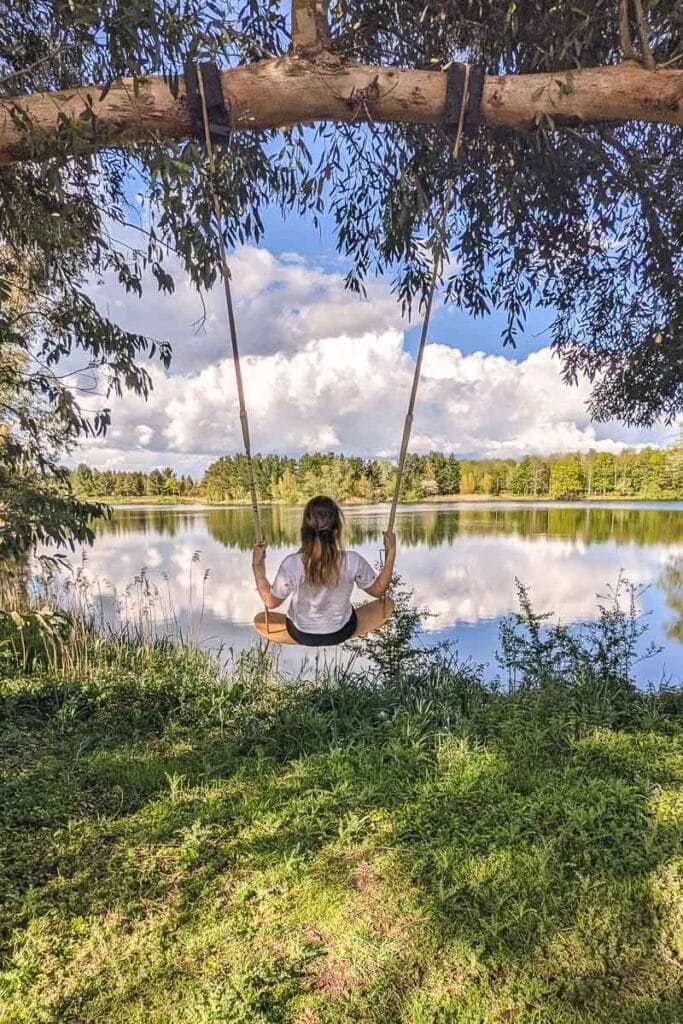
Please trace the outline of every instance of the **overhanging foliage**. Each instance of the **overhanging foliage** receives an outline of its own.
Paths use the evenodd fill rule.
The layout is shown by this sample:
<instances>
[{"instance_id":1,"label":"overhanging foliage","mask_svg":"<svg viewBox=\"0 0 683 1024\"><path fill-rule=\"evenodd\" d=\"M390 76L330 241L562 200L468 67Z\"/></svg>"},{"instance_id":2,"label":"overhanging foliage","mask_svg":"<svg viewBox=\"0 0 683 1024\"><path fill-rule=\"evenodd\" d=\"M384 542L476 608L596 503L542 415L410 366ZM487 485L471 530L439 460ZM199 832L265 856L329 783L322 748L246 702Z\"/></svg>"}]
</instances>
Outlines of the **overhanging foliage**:
<instances>
[{"instance_id":1,"label":"overhanging foliage","mask_svg":"<svg viewBox=\"0 0 683 1024\"><path fill-rule=\"evenodd\" d=\"M501 309L506 315L503 343L513 345L535 304L556 311L550 337L569 381L584 373L593 379L592 414L642 424L676 416L683 407L683 343L681 149L683 130L674 124L557 124L545 116L528 131L483 128L467 142L457 167L450 160L448 141L438 126L359 123L236 133L220 157L217 178L228 243L262 239L263 210L270 205L316 218L331 214L352 290L360 291L369 273L389 273L404 305L412 309L424 293L432 253L448 249L444 284L448 299L473 316ZM83 284L94 276L112 271L126 288L137 293L147 269L167 291L173 286L164 265L169 248L178 254L194 282L205 287L215 280L218 263L203 154L198 145L149 138L116 151L82 152L92 115L64 124L49 145L25 122L26 138L40 159L0 173L0 215L4 293L0 341L30 353L27 385L55 406L72 433L105 429L108 413L99 406L95 418L74 403L72 384L55 375L56 365L98 370L98 386L113 391L129 387L144 395L149 382L144 360L171 357L168 348L120 329L90 303ZM132 77L138 89L147 75L163 75L173 88L186 60L213 57L225 68L283 57L291 43L281 4L266 0L241 4L131 0L69 5L21 0L0 6L0 90L5 97L31 94ZM537 0L520 5L504 0L419 3L343 1L330 9L330 51L302 57L313 76L320 61L355 62L434 70L455 59L484 63L494 74L552 73L564 80L571 69L616 65L621 60L618 0L568 4ZM646 32L657 64L679 67L683 10L675 0L645 2ZM456 198L443 240L436 223L448 175L455 175ZM143 211L131 207L131 183L145 198ZM22 304L4 301L19 279ZM136 244L123 226L134 219ZM357 96L359 119L368 99ZM642 45L632 19L632 40Z\"/></svg>"}]
</instances>

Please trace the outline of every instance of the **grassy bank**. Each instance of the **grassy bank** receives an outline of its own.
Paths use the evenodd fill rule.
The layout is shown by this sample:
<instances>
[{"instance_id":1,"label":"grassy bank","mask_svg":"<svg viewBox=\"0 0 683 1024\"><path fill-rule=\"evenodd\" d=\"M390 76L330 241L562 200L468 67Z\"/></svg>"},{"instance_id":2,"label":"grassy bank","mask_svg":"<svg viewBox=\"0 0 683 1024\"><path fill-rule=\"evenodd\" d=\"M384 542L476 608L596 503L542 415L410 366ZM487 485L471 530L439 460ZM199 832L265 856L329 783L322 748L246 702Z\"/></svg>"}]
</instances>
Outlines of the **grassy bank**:
<instances>
[{"instance_id":1,"label":"grassy bank","mask_svg":"<svg viewBox=\"0 0 683 1024\"><path fill-rule=\"evenodd\" d=\"M609 608L592 634L571 643L527 614L508 623L501 650L514 693L483 685L475 666L461 665L446 651L414 653L410 618L364 651L363 668L284 681L264 652L253 651L226 669L204 654L124 637L101 640L83 631L68 665L53 652L18 660L6 645L0 700L1 819L0 896L0 1021L4 1024L149 1024L408 1022L412 1024L571 1024L678 1024L683 1016L683 700L679 692L639 693L629 682L630 623Z\"/></svg>"},{"instance_id":2,"label":"grassy bank","mask_svg":"<svg viewBox=\"0 0 683 1024\"><path fill-rule=\"evenodd\" d=\"M156 495L146 496L127 496L105 495L97 498L90 496L85 499L95 501L112 506L131 506L144 505L167 506L195 504L212 504L197 496Z\"/></svg>"},{"instance_id":3,"label":"grassy bank","mask_svg":"<svg viewBox=\"0 0 683 1024\"><path fill-rule=\"evenodd\" d=\"M554 499L547 496L533 497L505 493L496 495L486 494L456 494L423 497L418 503L436 504L453 502L464 503L501 502L562 504L568 500L588 505L615 502L658 503L679 500L670 496L656 498L614 494L566 499ZM218 502L195 496L159 496L119 497L110 495L91 499L113 507L126 506L152 505L157 506L194 505L217 507L248 507L248 501L228 501ZM348 499L341 504L345 507L388 503ZM288 504L280 501L261 501L262 506Z\"/></svg>"}]
</instances>

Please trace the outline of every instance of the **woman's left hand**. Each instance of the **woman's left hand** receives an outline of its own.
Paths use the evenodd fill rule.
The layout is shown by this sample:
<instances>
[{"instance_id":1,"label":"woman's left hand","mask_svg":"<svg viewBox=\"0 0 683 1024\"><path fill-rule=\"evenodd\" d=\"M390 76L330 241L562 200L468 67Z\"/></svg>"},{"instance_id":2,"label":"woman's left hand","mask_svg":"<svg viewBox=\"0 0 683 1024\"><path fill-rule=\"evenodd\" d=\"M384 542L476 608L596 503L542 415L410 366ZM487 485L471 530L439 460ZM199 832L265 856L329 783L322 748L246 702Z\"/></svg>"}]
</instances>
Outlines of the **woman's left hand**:
<instances>
[{"instance_id":1,"label":"woman's left hand","mask_svg":"<svg viewBox=\"0 0 683 1024\"><path fill-rule=\"evenodd\" d=\"M392 531L386 531L384 534L384 545L387 556L396 554L396 534Z\"/></svg>"},{"instance_id":2,"label":"woman's left hand","mask_svg":"<svg viewBox=\"0 0 683 1024\"><path fill-rule=\"evenodd\" d=\"M253 569L263 569L265 566L266 552L266 548L265 544L256 544L253 549L252 560L252 565Z\"/></svg>"}]
</instances>

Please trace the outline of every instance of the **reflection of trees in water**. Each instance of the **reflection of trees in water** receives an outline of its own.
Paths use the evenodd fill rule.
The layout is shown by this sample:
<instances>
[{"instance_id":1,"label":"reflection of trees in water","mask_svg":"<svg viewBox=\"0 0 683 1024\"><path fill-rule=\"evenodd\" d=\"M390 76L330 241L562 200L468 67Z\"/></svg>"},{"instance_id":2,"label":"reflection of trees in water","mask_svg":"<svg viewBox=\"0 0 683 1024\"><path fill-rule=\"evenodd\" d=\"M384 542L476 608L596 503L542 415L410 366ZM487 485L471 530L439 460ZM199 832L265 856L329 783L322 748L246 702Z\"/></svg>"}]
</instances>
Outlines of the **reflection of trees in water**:
<instances>
[{"instance_id":1,"label":"reflection of trees in water","mask_svg":"<svg viewBox=\"0 0 683 1024\"><path fill-rule=\"evenodd\" d=\"M510 535L528 538L536 536L560 537L589 544L613 541L619 544L670 544L683 542L683 516L678 509L665 508L567 507L544 506L446 507L401 507L397 529L403 545L438 547L464 535ZM224 546L247 550L254 544L251 509L247 506L186 511L160 507L115 513L112 519L97 525L98 532L119 535L131 533L170 536L194 530L204 532ZM301 510L290 506L274 505L262 508L264 532L269 544L274 547L297 545ZM380 542L385 523L385 510L379 507L347 509L346 537L349 545L376 540Z\"/></svg>"},{"instance_id":2,"label":"reflection of trees in water","mask_svg":"<svg viewBox=\"0 0 683 1024\"><path fill-rule=\"evenodd\" d=\"M251 506L242 506L234 508L215 508L207 510L204 516L208 534L216 541L225 546L247 550L254 545L254 529ZM261 516L264 535L268 544L274 547L286 546L293 543L297 538L299 511L284 505L272 505L261 508Z\"/></svg>"},{"instance_id":3,"label":"reflection of trees in water","mask_svg":"<svg viewBox=\"0 0 683 1024\"><path fill-rule=\"evenodd\" d=\"M674 613L675 618L666 628L667 637L683 644L683 557L678 557L673 559L665 569L660 577L659 585L665 594L667 605Z\"/></svg>"},{"instance_id":4,"label":"reflection of trees in water","mask_svg":"<svg viewBox=\"0 0 683 1024\"><path fill-rule=\"evenodd\" d=\"M162 536L175 536L182 532L199 526L203 520L202 514L192 511L183 511L161 506L156 508L128 510L124 511L116 510L110 519L100 521L95 525L96 533L117 536L122 536L130 534Z\"/></svg>"}]
</instances>

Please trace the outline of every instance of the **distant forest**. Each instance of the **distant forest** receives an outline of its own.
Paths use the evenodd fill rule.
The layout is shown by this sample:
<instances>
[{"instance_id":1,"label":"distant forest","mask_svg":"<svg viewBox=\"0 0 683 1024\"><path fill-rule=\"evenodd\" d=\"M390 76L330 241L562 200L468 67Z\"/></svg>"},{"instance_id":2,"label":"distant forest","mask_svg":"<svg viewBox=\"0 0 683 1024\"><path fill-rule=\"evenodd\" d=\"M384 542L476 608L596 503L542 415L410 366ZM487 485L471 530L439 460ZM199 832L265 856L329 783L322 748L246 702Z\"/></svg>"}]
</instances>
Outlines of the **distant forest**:
<instances>
[{"instance_id":1,"label":"distant forest","mask_svg":"<svg viewBox=\"0 0 683 1024\"><path fill-rule=\"evenodd\" d=\"M469 495L570 499L611 496L650 499L683 498L683 432L678 441L667 449L628 450L618 455L600 452L565 454L548 457L526 456L520 460L506 459L466 460L437 452L408 456L401 495L405 502L442 496ZM341 501L373 502L389 500L393 491L396 468L390 460L368 459L331 454L307 454L298 459L275 455L255 456L254 466L260 500L300 503L317 493L327 493ZM221 457L210 465L200 480L177 474L169 467L148 472L100 470L81 464L69 474L72 489L77 497L104 498L197 498L212 502L240 502L248 499L246 460L241 454Z\"/></svg>"}]
</instances>

